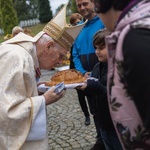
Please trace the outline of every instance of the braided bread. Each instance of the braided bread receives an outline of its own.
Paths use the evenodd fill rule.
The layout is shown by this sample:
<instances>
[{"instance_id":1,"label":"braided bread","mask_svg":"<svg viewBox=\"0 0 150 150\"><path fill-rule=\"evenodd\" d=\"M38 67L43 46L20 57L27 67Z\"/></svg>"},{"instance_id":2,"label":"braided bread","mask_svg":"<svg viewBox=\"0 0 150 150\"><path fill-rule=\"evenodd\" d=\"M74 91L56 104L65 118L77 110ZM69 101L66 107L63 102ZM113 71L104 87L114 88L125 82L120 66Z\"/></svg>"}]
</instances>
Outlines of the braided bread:
<instances>
[{"instance_id":1,"label":"braided bread","mask_svg":"<svg viewBox=\"0 0 150 150\"><path fill-rule=\"evenodd\" d=\"M46 83L46 86L53 86L61 82L64 82L64 84L70 84L77 83L81 83L85 81L85 77L78 71L74 69L67 69L69 70L64 70L60 71L53 75L50 81Z\"/></svg>"}]
</instances>

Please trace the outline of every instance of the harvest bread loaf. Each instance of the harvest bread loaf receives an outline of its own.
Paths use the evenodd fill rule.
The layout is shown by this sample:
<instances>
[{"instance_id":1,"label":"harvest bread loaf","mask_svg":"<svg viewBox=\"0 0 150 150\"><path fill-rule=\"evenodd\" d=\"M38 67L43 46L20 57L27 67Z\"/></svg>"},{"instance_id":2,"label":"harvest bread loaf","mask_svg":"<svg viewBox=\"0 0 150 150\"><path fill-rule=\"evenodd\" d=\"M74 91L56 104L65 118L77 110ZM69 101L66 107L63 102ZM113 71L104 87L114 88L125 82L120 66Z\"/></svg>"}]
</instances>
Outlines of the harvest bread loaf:
<instances>
[{"instance_id":1,"label":"harvest bread loaf","mask_svg":"<svg viewBox=\"0 0 150 150\"><path fill-rule=\"evenodd\" d=\"M74 69L67 69L69 70L64 70L60 71L53 75L50 81L46 83L46 86L52 86L57 84L61 82L65 82L63 83L65 84L80 83L85 81L85 77L78 71Z\"/></svg>"}]
</instances>

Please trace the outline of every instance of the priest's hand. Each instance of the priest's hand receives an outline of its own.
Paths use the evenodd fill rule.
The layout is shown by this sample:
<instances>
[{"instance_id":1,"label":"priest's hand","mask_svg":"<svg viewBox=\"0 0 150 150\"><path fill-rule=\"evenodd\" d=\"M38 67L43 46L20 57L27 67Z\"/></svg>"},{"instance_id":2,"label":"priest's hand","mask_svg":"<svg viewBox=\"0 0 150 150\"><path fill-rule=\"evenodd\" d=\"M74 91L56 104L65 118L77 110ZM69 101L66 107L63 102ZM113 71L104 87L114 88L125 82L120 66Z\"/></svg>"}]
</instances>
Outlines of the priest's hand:
<instances>
[{"instance_id":1,"label":"priest's hand","mask_svg":"<svg viewBox=\"0 0 150 150\"><path fill-rule=\"evenodd\" d=\"M37 87L41 85L42 84L46 84L46 82L37 82ZM42 92L38 90L38 95L42 95L46 92Z\"/></svg>"},{"instance_id":2,"label":"priest's hand","mask_svg":"<svg viewBox=\"0 0 150 150\"><path fill-rule=\"evenodd\" d=\"M63 90L59 93L55 93L55 86L51 87L48 91L43 94L44 98L45 98L46 104L47 105L51 104L57 101L63 97L65 95L66 91L65 89Z\"/></svg>"}]
</instances>

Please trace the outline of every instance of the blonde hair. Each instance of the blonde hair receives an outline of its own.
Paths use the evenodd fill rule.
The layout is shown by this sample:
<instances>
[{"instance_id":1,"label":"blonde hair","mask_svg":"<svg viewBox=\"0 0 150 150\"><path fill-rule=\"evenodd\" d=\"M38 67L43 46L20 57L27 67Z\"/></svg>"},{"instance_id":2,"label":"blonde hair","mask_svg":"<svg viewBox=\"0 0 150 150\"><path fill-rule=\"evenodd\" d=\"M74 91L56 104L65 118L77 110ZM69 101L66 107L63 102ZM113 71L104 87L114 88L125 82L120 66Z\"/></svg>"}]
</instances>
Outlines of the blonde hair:
<instances>
[{"instance_id":1,"label":"blonde hair","mask_svg":"<svg viewBox=\"0 0 150 150\"><path fill-rule=\"evenodd\" d=\"M22 28L19 26L15 26L12 30L12 37L13 37L19 33L22 32L24 32Z\"/></svg>"}]
</instances>

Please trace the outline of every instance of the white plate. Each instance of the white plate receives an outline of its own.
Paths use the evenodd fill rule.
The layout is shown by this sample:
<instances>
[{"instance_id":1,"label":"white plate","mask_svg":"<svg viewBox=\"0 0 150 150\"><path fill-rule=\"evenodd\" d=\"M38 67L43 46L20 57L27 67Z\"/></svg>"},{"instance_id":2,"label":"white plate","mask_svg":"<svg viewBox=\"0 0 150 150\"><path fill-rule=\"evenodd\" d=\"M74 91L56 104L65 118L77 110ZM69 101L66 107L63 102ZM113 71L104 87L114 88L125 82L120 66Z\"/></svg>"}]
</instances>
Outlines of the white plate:
<instances>
[{"instance_id":1,"label":"white plate","mask_svg":"<svg viewBox=\"0 0 150 150\"><path fill-rule=\"evenodd\" d=\"M80 86L82 86L86 83L75 83L73 84L66 84L65 87L67 89L75 89L73 88Z\"/></svg>"},{"instance_id":2,"label":"white plate","mask_svg":"<svg viewBox=\"0 0 150 150\"><path fill-rule=\"evenodd\" d=\"M78 86L82 86L86 83L75 83L73 84L65 84L65 89L73 89ZM40 84L42 85L38 86L38 91L41 92L45 93L45 92L51 88L50 86L45 86L45 84Z\"/></svg>"},{"instance_id":3,"label":"white plate","mask_svg":"<svg viewBox=\"0 0 150 150\"><path fill-rule=\"evenodd\" d=\"M65 65L67 66L57 67L54 68L59 71L60 71L69 69L69 65Z\"/></svg>"}]
</instances>

